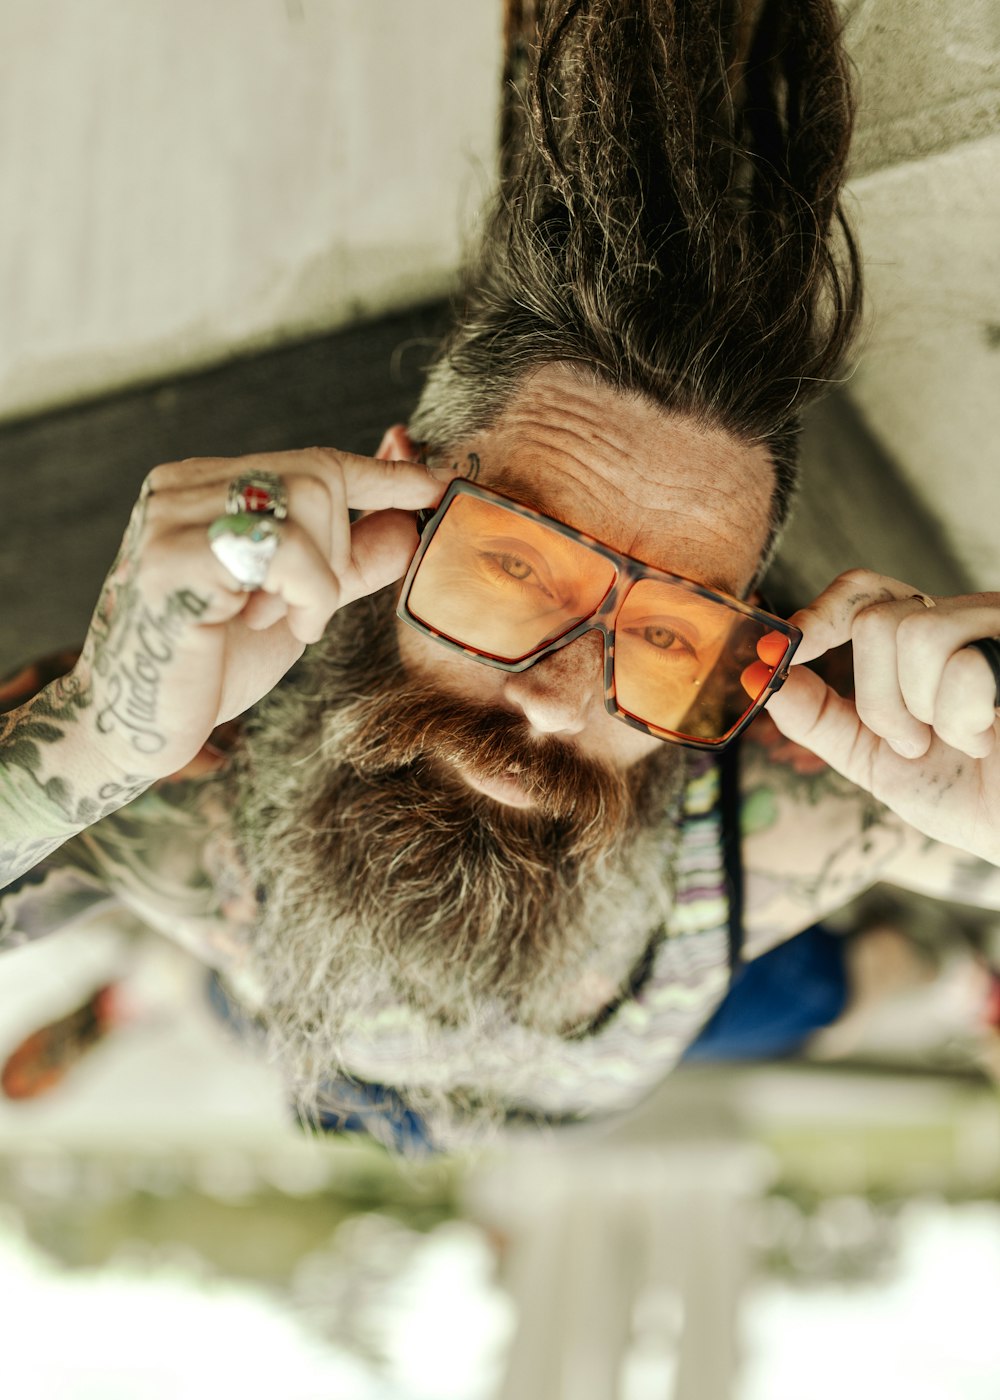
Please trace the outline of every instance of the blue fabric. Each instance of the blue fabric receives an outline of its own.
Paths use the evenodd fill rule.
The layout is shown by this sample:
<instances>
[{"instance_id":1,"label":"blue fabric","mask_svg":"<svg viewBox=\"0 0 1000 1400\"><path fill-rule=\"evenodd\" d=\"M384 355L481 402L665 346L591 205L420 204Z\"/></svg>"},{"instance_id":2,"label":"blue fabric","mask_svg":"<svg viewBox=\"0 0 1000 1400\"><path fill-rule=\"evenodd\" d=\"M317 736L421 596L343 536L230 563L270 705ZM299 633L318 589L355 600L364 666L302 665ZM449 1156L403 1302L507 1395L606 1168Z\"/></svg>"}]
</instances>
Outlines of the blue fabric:
<instances>
[{"instance_id":1,"label":"blue fabric","mask_svg":"<svg viewBox=\"0 0 1000 1400\"><path fill-rule=\"evenodd\" d=\"M339 1133L365 1133L396 1153L410 1158L431 1156L439 1152L431 1140L424 1120L406 1104L395 1090L386 1086L339 1077L323 1086L327 1098L334 1096L338 1102L338 1110L326 1109L313 1125L324 1132Z\"/></svg>"},{"instance_id":2,"label":"blue fabric","mask_svg":"<svg viewBox=\"0 0 1000 1400\"><path fill-rule=\"evenodd\" d=\"M324 1098L338 1105L321 1113L313 1123L299 1119L301 1125L333 1133L365 1133L390 1150L411 1158L433 1155L441 1151L432 1143L422 1118L408 1107L393 1088L338 1076L323 1085ZM208 978L207 993L212 1009L241 1039L261 1038L263 1028L230 997L217 973L213 971Z\"/></svg>"},{"instance_id":3,"label":"blue fabric","mask_svg":"<svg viewBox=\"0 0 1000 1400\"><path fill-rule=\"evenodd\" d=\"M682 1058L682 1062L783 1058L796 1054L814 1032L832 1023L842 1014L848 995L844 940L817 924L740 968L725 999Z\"/></svg>"}]
</instances>

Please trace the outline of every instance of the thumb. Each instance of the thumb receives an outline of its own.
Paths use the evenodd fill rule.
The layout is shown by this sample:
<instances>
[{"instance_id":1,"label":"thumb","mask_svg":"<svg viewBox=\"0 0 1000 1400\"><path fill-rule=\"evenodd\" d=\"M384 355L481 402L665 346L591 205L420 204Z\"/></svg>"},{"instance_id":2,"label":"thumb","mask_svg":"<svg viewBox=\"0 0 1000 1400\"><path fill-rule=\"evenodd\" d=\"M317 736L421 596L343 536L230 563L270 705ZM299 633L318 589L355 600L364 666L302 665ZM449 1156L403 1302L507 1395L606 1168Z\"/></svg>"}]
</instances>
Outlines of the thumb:
<instances>
[{"instance_id":1,"label":"thumb","mask_svg":"<svg viewBox=\"0 0 1000 1400\"><path fill-rule=\"evenodd\" d=\"M767 703L766 710L783 736L814 753L832 768L865 789L869 787L867 777L882 741L862 724L853 702L840 696L814 672L805 667L796 666L791 669L783 686Z\"/></svg>"},{"instance_id":2,"label":"thumb","mask_svg":"<svg viewBox=\"0 0 1000 1400\"><path fill-rule=\"evenodd\" d=\"M352 525L352 577L343 590L340 606L372 593L404 576L419 542L419 538L413 514L400 510L379 510Z\"/></svg>"}]
</instances>

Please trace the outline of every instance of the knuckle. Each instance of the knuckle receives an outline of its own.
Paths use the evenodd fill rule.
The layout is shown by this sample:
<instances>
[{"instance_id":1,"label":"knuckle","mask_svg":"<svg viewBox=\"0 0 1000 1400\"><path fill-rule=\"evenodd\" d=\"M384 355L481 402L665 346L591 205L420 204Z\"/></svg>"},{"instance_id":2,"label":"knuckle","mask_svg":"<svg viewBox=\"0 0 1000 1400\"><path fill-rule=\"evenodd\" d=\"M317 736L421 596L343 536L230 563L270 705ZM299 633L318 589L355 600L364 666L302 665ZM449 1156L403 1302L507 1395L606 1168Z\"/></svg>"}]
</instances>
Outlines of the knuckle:
<instances>
[{"instance_id":1,"label":"knuckle","mask_svg":"<svg viewBox=\"0 0 1000 1400\"><path fill-rule=\"evenodd\" d=\"M995 684L988 670L983 664L983 659L978 652L968 647L963 647L948 659L945 669L949 679L959 691L966 693L973 691L994 692Z\"/></svg>"},{"instance_id":2,"label":"knuckle","mask_svg":"<svg viewBox=\"0 0 1000 1400\"><path fill-rule=\"evenodd\" d=\"M861 566L855 566L839 574L834 583L848 589L871 591L877 583L879 576L871 570Z\"/></svg>"},{"instance_id":3,"label":"knuckle","mask_svg":"<svg viewBox=\"0 0 1000 1400\"><path fill-rule=\"evenodd\" d=\"M893 604L882 601L871 604L856 616L853 626L853 634L856 639L867 645L882 645L894 641L898 627L898 622L894 614Z\"/></svg>"},{"instance_id":4,"label":"knuckle","mask_svg":"<svg viewBox=\"0 0 1000 1400\"><path fill-rule=\"evenodd\" d=\"M859 717L866 727L885 737L902 732L900 721L899 707L881 697L859 695L856 701L856 708Z\"/></svg>"},{"instance_id":5,"label":"knuckle","mask_svg":"<svg viewBox=\"0 0 1000 1400\"><path fill-rule=\"evenodd\" d=\"M165 489L171 474L176 468L176 463L165 463L153 467L147 474L144 480L141 493L142 497L146 497L157 491Z\"/></svg>"},{"instance_id":6,"label":"knuckle","mask_svg":"<svg viewBox=\"0 0 1000 1400\"><path fill-rule=\"evenodd\" d=\"M321 446L315 446L303 450L302 455L304 459L309 461L319 468L325 477L329 475L340 476L343 466L343 454L332 448Z\"/></svg>"},{"instance_id":7,"label":"knuckle","mask_svg":"<svg viewBox=\"0 0 1000 1400\"><path fill-rule=\"evenodd\" d=\"M927 609L905 614L895 622L897 644L901 653L905 653L905 662L912 667L915 663L923 668L934 666L935 670L942 668L943 660L940 647L939 619Z\"/></svg>"},{"instance_id":8,"label":"knuckle","mask_svg":"<svg viewBox=\"0 0 1000 1400\"><path fill-rule=\"evenodd\" d=\"M936 735L948 746L971 754L971 748L975 748L975 731L967 724L962 723L957 715L947 715L939 718L933 727Z\"/></svg>"},{"instance_id":9,"label":"knuckle","mask_svg":"<svg viewBox=\"0 0 1000 1400\"><path fill-rule=\"evenodd\" d=\"M294 495L297 514L312 519L318 516L321 520L329 508L331 490L329 484L311 475L305 475L294 478L294 484L289 483L289 499Z\"/></svg>"},{"instance_id":10,"label":"knuckle","mask_svg":"<svg viewBox=\"0 0 1000 1400\"><path fill-rule=\"evenodd\" d=\"M950 658L944 670L939 690L934 729L946 743L970 753L969 744L974 744L993 718L993 693L991 684L980 686L981 678L974 654L964 650L956 653Z\"/></svg>"},{"instance_id":11,"label":"knuckle","mask_svg":"<svg viewBox=\"0 0 1000 1400\"><path fill-rule=\"evenodd\" d=\"M170 514L170 506L167 498L163 491L158 491L148 496L144 503L144 520L147 525L160 527Z\"/></svg>"},{"instance_id":12,"label":"knuckle","mask_svg":"<svg viewBox=\"0 0 1000 1400\"><path fill-rule=\"evenodd\" d=\"M199 471L207 459L196 457L158 464L149 471L143 483L143 495L172 490L197 483Z\"/></svg>"},{"instance_id":13,"label":"knuckle","mask_svg":"<svg viewBox=\"0 0 1000 1400\"><path fill-rule=\"evenodd\" d=\"M931 614L926 609L922 609L918 612L910 612L901 617L897 624L897 633L901 642L905 642L908 646L916 643L926 637L927 629L935 620Z\"/></svg>"}]
</instances>

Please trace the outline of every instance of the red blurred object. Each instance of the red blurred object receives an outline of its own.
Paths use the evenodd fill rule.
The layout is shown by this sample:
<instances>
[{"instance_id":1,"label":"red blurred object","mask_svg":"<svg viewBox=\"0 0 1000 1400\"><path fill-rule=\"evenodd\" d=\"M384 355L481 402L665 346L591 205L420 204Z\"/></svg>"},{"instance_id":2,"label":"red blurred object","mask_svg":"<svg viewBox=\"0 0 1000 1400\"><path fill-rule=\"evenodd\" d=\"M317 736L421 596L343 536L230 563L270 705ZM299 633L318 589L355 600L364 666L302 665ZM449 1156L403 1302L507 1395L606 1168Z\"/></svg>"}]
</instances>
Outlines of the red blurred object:
<instances>
[{"instance_id":1,"label":"red blurred object","mask_svg":"<svg viewBox=\"0 0 1000 1400\"><path fill-rule=\"evenodd\" d=\"M29 1035L11 1054L0 1072L0 1089L8 1099L17 1100L38 1097L56 1087L66 1075L120 1020L115 1003L116 984L111 983L100 988L80 1007Z\"/></svg>"}]
</instances>

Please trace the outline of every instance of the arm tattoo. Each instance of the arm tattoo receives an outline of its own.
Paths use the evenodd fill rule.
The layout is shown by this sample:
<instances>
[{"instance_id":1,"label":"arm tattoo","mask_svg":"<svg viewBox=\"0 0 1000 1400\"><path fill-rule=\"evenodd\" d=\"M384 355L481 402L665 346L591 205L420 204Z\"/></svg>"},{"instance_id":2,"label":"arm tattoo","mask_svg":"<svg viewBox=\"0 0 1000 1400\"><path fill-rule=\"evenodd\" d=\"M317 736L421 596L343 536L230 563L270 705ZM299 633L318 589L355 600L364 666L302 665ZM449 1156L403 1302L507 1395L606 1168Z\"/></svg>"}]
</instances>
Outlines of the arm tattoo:
<instances>
[{"instance_id":1,"label":"arm tattoo","mask_svg":"<svg viewBox=\"0 0 1000 1400\"><path fill-rule=\"evenodd\" d=\"M104 585L77 666L7 714L0 714L0 885L7 884L58 848L75 832L95 824L145 791L154 780L142 764L110 781L100 772L98 751L90 765L95 781L86 782L87 747L79 730L86 711L95 709L95 676L102 678L103 692L100 708L93 716L99 735L124 726L137 755L155 754L167 741L158 724L158 703L163 668L174 658L176 637L190 619L202 615L209 601L186 589L175 590L158 610L146 606L135 583L133 563L149 496L145 491L133 512L119 553ZM81 761L85 764L82 783L77 774Z\"/></svg>"},{"instance_id":2,"label":"arm tattoo","mask_svg":"<svg viewBox=\"0 0 1000 1400\"><path fill-rule=\"evenodd\" d=\"M778 762L756 745L748 744L744 754L742 824L747 881L747 931L760 950L813 924L883 877L906 843L906 826L871 796L828 769L799 773L790 763Z\"/></svg>"},{"instance_id":3,"label":"arm tattoo","mask_svg":"<svg viewBox=\"0 0 1000 1400\"><path fill-rule=\"evenodd\" d=\"M140 773L125 773L117 780L99 781L91 791L75 792L73 782L59 770L60 750L79 711L89 703L75 683L55 682L14 713L0 715L0 887L6 886L38 864L76 832L95 823L147 790L153 777Z\"/></svg>"},{"instance_id":4,"label":"arm tattoo","mask_svg":"<svg viewBox=\"0 0 1000 1400\"><path fill-rule=\"evenodd\" d=\"M179 590L169 596L161 610L155 612L146 605L137 608L132 585L128 583L124 589L122 623L115 637L109 634L98 641L94 649L94 668L104 681L110 698L95 717L98 733L109 733L117 727L131 731L131 745L140 755L154 754L164 747L166 737L157 726L158 700L163 669L175 658L174 641L190 619L201 617L209 603L189 589Z\"/></svg>"},{"instance_id":5,"label":"arm tattoo","mask_svg":"<svg viewBox=\"0 0 1000 1400\"><path fill-rule=\"evenodd\" d=\"M175 590L156 611L142 601L133 575L151 491L144 490L134 509L120 549L107 577L93 617L77 670L85 677L94 672L102 679L108 699L96 716L97 733L106 734L118 728L130 733L131 745L140 756L158 753L167 740L157 724L159 692L163 670L174 659L176 638L191 620L201 618L210 602L190 589Z\"/></svg>"}]
</instances>

